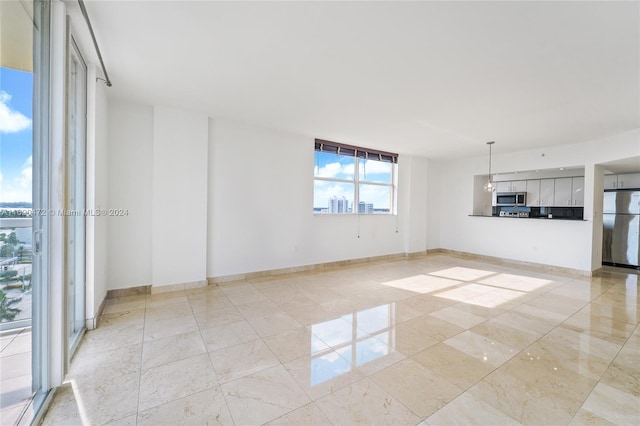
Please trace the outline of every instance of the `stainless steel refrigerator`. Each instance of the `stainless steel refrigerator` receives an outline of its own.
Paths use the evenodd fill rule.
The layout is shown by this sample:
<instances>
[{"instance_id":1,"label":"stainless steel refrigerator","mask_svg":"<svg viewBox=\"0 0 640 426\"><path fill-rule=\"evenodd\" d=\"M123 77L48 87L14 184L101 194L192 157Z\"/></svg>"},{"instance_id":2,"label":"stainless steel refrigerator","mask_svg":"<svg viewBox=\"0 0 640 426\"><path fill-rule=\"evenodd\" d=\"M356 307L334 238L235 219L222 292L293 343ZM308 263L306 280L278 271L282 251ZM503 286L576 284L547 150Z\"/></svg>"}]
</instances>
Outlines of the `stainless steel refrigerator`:
<instances>
[{"instance_id":1,"label":"stainless steel refrigerator","mask_svg":"<svg viewBox=\"0 0 640 426\"><path fill-rule=\"evenodd\" d=\"M640 264L640 190L620 190L616 191L609 191L604 193L603 219L603 263L619 266L628 266L638 268Z\"/></svg>"}]
</instances>

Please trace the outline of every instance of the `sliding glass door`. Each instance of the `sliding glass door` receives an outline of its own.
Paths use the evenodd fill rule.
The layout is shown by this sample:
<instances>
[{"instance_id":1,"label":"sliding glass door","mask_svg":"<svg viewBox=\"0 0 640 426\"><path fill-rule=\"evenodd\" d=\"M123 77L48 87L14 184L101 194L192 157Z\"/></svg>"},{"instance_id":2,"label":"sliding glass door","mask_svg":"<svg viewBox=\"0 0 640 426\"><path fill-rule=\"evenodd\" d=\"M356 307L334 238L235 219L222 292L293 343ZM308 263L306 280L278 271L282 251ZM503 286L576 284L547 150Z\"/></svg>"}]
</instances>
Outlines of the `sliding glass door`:
<instances>
[{"instance_id":1,"label":"sliding glass door","mask_svg":"<svg viewBox=\"0 0 640 426\"><path fill-rule=\"evenodd\" d=\"M34 419L48 396L50 389L62 383L65 368L85 328L85 195L87 66L69 28L64 3L45 0L0 1L0 153L0 318L0 362L4 366L0 370L0 416L2 424L28 424Z\"/></svg>"},{"instance_id":2,"label":"sliding glass door","mask_svg":"<svg viewBox=\"0 0 640 426\"><path fill-rule=\"evenodd\" d=\"M0 399L0 416L3 424L28 423L39 410L50 388L49 375L50 343L48 289L49 276L48 261L48 218L44 213L49 205L49 155L50 1L0 1L0 108L3 112L0 127L0 172L2 177L0 195L0 313L1 363L8 368L1 368Z\"/></svg>"},{"instance_id":3,"label":"sliding glass door","mask_svg":"<svg viewBox=\"0 0 640 426\"><path fill-rule=\"evenodd\" d=\"M85 194L86 186L85 181L86 145L86 106L87 68L79 49L71 32L68 37L67 90L66 184L65 211L65 219L66 239L65 243L66 265L65 277L67 293L67 320L69 344L68 351L72 354L85 327Z\"/></svg>"},{"instance_id":4,"label":"sliding glass door","mask_svg":"<svg viewBox=\"0 0 640 426\"><path fill-rule=\"evenodd\" d=\"M33 213L32 217L33 235L32 254L33 263L32 278L32 379L33 400L30 408L23 416L33 418L39 411L51 387L49 362L51 355L49 319L50 315L49 292L49 217L43 213L49 208L49 197L50 85L50 2L45 0L34 0L33 5L33 23L34 27L33 54L34 69L33 84L33 156L32 160L33 168L32 175Z\"/></svg>"}]
</instances>

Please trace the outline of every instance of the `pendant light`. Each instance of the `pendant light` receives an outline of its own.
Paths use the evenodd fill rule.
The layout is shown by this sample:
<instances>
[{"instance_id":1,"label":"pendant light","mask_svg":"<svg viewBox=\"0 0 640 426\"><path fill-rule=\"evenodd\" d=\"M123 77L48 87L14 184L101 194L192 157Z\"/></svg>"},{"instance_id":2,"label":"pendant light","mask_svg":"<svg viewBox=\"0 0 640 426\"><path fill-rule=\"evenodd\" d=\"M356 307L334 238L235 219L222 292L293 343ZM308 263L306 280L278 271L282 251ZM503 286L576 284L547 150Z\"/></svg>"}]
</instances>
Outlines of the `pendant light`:
<instances>
[{"instance_id":1,"label":"pendant light","mask_svg":"<svg viewBox=\"0 0 640 426\"><path fill-rule=\"evenodd\" d=\"M492 141L486 143L489 145L489 167L488 180L486 184L485 184L483 188L485 192L491 192L495 191L495 185L492 181L491 169L492 151L492 145L496 142Z\"/></svg>"}]
</instances>

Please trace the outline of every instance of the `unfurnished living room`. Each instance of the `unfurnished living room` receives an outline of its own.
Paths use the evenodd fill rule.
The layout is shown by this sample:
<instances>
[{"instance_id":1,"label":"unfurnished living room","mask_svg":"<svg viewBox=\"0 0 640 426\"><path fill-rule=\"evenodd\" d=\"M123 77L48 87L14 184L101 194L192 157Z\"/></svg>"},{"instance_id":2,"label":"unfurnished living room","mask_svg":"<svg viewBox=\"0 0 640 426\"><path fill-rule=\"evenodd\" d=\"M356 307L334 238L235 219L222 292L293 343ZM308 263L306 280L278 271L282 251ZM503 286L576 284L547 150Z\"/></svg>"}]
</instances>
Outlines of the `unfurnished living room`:
<instances>
[{"instance_id":1,"label":"unfurnished living room","mask_svg":"<svg viewBox=\"0 0 640 426\"><path fill-rule=\"evenodd\" d=\"M640 1L212 1L2 0L0 8L0 425L467 425L636 425L640 410Z\"/></svg>"}]
</instances>

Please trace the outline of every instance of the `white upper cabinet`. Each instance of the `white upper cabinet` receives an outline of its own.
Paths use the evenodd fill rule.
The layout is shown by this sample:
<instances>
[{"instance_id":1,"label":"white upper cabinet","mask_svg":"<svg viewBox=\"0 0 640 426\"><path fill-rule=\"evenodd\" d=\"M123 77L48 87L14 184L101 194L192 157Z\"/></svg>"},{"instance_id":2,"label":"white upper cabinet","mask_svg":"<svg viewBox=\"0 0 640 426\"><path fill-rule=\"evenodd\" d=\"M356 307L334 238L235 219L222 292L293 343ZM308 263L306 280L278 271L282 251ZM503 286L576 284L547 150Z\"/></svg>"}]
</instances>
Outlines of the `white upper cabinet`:
<instances>
[{"instance_id":1,"label":"white upper cabinet","mask_svg":"<svg viewBox=\"0 0 640 426\"><path fill-rule=\"evenodd\" d=\"M629 174L609 175L604 175L604 190L621 189L640 189L640 173L627 173Z\"/></svg>"},{"instance_id":2,"label":"white upper cabinet","mask_svg":"<svg viewBox=\"0 0 640 426\"><path fill-rule=\"evenodd\" d=\"M526 201L526 206L531 207L584 207L584 193L585 179L583 175L576 177L536 179L515 181L504 181L495 183L496 190L492 195L492 205L496 206L496 193L503 192L526 192L527 196ZM635 187L640 188L640 173L635 174L617 175L609 175L605 176L605 189L619 189L623 181L626 188L631 188L627 185L635 185ZM624 175L624 180L619 179Z\"/></svg>"},{"instance_id":3,"label":"white upper cabinet","mask_svg":"<svg viewBox=\"0 0 640 426\"><path fill-rule=\"evenodd\" d=\"M555 178L555 184L554 201L553 206L559 207L568 206L572 206L572 178Z\"/></svg>"},{"instance_id":4,"label":"white upper cabinet","mask_svg":"<svg viewBox=\"0 0 640 426\"><path fill-rule=\"evenodd\" d=\"M640 188L640 173L633 173L629 174L623 174L617 175L617 189L631 189ZM605 185L605 189L607 189L606 184Z\"/></svg>"},{"instance_id":5,"label":"white upper cabinet","mask_svg":"<svg viewBox=\"0 0 640 426\"><path fill-rule=\"evenodd\" d=\"M540 206L548 207L554 205L554 193L555 179L541 179L540 182Z\"/></svg>"},{"instance_id":6,"label":"white upper cabinet","mask_svg":"<svg viewBox=\"0 0 640 426\"><path fill-rule=\"evenodd\" d=\"M512 192L511 189L511 183L513 182L508 181L506 182L496 182L496 192Z\"/></svg>"},{"instance_id":7,"label":"white upper cabinet","mask_svg":"<svg viewBox=\"0 0 640 426\"><path fill-rule=\"evenodd\" d=\"M578 207L584 207L584 177L573 177L572 180L572 205Z\"/></svg>"},{"instance_id":8,"label":"white upper cabinet","mask_svg":"<svg viewBox=\"0 0 640 426\"><path fill-rule=\"evenodd\" d=\"M540 180L526 180L526 188L527 196L526 201L527 201L526 205L531 207L535 207L540 206Z\"/></svg>"},{"instance_id":9,"label":"white upper cabinet","mask_svg":"<svg viewBox=\"0 0 640 426\"><path fill-rule=\"evenodd\" d=\"M496 182L496 192L525 192L527 187L527 180L522 180L520 181L510 181Z\"/></svg>"},{"instance_id":10,"label":"white upper cabinet","mask_svg":"<svg viewBox=\"0 0 640 426\"><path fill-rule=\"evenodd\" d=\"M617 189L617 184L618 176L616 175L605 175L604 178L604 188L605 190L610 189Z\"/></svg>"},{"instance_id":11,"label":"white upper cabinet","mask_svg":"<svg viewBox=\"0 0 640 426\"><path fill-rule=\"evenodd\" d=\"M511 192L526 192L527 185L527 181L525 180L522 180L518 181L512 181L511 184Z\"/></svg>"}]
</instances>

